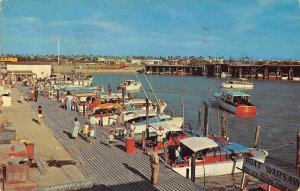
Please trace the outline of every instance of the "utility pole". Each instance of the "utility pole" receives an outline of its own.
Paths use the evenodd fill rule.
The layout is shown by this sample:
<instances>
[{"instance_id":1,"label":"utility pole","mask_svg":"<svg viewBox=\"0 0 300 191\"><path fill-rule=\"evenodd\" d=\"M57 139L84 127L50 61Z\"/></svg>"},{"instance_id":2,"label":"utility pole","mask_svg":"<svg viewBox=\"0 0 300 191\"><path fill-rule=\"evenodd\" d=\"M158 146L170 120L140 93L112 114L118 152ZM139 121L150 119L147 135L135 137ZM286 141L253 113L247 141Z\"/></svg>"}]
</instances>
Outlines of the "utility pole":
<instances>
[{"instance_id":1,"label":"utility pole","mask_svg":"<svg viewBox=\"0 0 300 191\"><path fill-rule=\"evenodd\" d=\"M57 62L58 66L58 70L57 68L58 71L58 75L59 73L59 58L60 60L59 51L59 47L60 49L59 44L59 35L58 38L58 50L57 48L58 54L58 64Z\"/></svg>"}]
</instances>

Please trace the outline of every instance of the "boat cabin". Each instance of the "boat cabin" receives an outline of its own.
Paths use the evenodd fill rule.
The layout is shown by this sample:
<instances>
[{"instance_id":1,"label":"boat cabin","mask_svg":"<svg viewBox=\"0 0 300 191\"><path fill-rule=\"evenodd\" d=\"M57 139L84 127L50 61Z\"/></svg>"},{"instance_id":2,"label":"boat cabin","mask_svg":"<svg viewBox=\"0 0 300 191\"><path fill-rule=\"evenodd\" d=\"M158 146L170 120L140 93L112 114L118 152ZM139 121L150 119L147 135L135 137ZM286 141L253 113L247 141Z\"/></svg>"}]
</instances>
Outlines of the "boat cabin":
<instances>
[{"instance_id":1,"label":"boat cabin","mask_svg":"<svg viewBox=\"0 0 300 191\"><path fill-rule=\"evenodd\" d=\"M221 96L222 98L223 99L232 103L236 105L240 105L243 104L247 105L251 104L249 102L250 95L247 94L239 91L235 91L233 92L222 92Z\"/></svg>"}]
</instances>

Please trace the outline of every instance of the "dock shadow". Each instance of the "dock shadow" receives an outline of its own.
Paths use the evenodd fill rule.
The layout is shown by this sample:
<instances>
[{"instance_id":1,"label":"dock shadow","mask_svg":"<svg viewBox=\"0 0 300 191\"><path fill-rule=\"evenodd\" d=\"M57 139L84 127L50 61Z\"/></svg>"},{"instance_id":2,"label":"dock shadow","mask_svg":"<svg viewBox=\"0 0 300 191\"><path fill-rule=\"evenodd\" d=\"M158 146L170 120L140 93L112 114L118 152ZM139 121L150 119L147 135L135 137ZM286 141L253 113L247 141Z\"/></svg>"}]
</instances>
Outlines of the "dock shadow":
<instances>
[{"instance_id":1,"label":"dock shadow","mask_svg":"<svg viewBox=\"0 0 300 191\"><path fill-rule=\"evenodd\" d=\"M123 151L126 152L126 146L125 145L117 144L118 145L113 145L117 148L118 148Z\"/></svg>"},{"instance_id":2,"label":"dock shadow","mask_svg":"<svg viewBox=\"0 0 300 191\"><path fill-rule=\"evenodd\" d=\"M150 179L143 174L138 170L135 168L131 166L130 166L127 164L123 162L124 167L129 170L133 173L139 176L143 179L148 183L151 184L151 183Z\"/></svg>"},{"instance_id":3,"label":"dock shadow","mask_svg":"<svg viewBox=\"0 0 300 191\"><path fill-rule=\"evenodd\" d=\"M99 143L107 147L108 147L110 146L106 143L102 141L98 141L101 142Z\"/></svg>"},{"instance_id":4,"label":"dock shadow","mask_svg":"<svg viewBox=\"0 0 300 191\"><path fill-rule=\"evenodd\" d=\"M37 119L32 118L32 121L39 125L40 125Z\"/></svg>"},{"instance_id":5,"label":"dock shadow","mask_svg":"<svg viewBox=\"0 0 300 191\"><path fill-rule=\"evenodd\" d=\"M68 137L69 139L73 139L72 134L70 132L64 131L62 132L65 133Z\"/></svg>"}]
</instances>

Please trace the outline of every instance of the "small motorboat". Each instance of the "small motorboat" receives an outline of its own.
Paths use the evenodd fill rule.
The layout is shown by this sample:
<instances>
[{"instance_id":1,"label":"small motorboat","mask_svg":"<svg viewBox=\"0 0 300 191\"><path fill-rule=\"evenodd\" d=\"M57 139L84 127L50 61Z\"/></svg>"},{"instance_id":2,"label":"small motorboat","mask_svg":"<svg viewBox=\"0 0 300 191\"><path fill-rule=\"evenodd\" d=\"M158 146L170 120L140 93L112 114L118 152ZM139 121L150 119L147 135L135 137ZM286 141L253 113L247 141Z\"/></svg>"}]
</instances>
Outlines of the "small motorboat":
<instances>
[{"instance_id":1,"label":"small motorboat","mask_svg":"<svg viewBox=\"0 0 300 191\"><path fill-rule=\"evenodd\" d=\"M258 73L257 76L258 79L263 79L264 77L263 73Z\"/></svg>"},{"instance_id":2,"label":"small motorboat","mask_svg":"<svg viewBox=\"0 0 300 191\"><path fill-rule=\"evenodd\" d=\"M120 90L123 88L125 88L126 91L130 92L139 91L141 89L142 85L142 83L132 80L127 80L125 81L121 84L118 86L119 91Z\"/></svg>"},{"instance_id":3,"label":"small motorboat","mask_svg":"<svg viewBox=\"0 0 300 191\"><path fill-rule=\"evenodd\" d=\"M288 80L288 74L284 73L283 73L281 77L282 80Z\"/></svg>"},{"instance_id":4,"label":"small motorboat","mask_svg":"<svg viewBox=\"0 0 300 191\"><path fill-rule=\"evenodd\" d=\"M267 79L272 80L276 80L277 78L276 73L274 72L270 72L269 74L269 78Z\"/></svg>"},{"instance_id":5,"label":"small motorboat","mask_svg":"<svg viewBox=\"0 0 300 191\"><path fill-rule=\"evenodd\" d=\"M294 81L300 81L300 77L295 77L295 76L291 79Z\"/></svg>"},{"instance_id":6,"label":"small motorboat","mask_svg":"<svg viewBox=\"0 0 300 191\"><path fill-rule=\"evenodd\" d=\"M248 80L244 78L240 78L236 80L233 80L225 82L222 83L222 87L228 89L241 89L250 90L254 88L253 83L252 83L248 81L246 81Z\"/></svg>"},{"instance_id":7,"label":"small motorboat","mask_svg":"<svg viewBox=\"0 0 300 191\"><path fill-rule=\"evenodd\" d=\"M181 148L180 154L183 159L183 162L179 164L177 163L171 164L171 168L182 176L186 176L188 170L191 174L191 156L195 154L195 177L214 176L230 174L239 173L244 161L244 156L247 156L259 161L263 164L268 154L267 150L252 148L247 148L240 144L234 142L230 142L226 139L221 139L217 137L188 137L180 140L180 144ZM173 155L172 154L172 149L169 149L169 156Z\"/></svg>"},{"instance_id":8,"label":"small motorboat","mask_svg":"<svg viewBox=\"0 0 300 191\"><path fill-rule=\"evenodd\" d=\"M181 76L185 75L184 74L184 71L182 70L177 70L176 73L176 75Z\"/></svg>"},{"instance_id":9,"label":"small motorboat","mask_svg":"<svg viewBox=\"0 0 300 191\"><path fill-rule=\"evenodd\" d=\"M219 106L237 115L255 115L256 113L256 108L253 104L249 102L250 95L240 91L223 91L220 93L215 93L214 95Z\"/></svg>"}]
</instances>

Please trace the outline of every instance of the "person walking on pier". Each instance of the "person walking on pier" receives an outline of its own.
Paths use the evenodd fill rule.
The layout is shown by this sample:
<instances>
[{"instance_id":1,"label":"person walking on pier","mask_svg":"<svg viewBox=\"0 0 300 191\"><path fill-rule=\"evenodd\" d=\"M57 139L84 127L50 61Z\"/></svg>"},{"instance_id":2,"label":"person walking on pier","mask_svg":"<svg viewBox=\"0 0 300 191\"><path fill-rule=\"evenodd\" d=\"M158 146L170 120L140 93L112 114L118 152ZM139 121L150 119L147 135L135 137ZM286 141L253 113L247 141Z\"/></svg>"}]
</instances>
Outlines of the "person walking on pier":
<instances>
[{"instance_id":1,"label":"person walking on pier","mask_svg":"<svg viewBox=\"0 0 300 191\"><path fill-rule=\"evenodd\" d=\"M43 116L42 107L40 106L38 106L37 115L38 113L38 122L40 126L42 121Z\"/></svg>"},{"instance_id":2,"label":"person walking on pier","mask_svg":"<svg viewBox=\"0 0 300 191\"><path fill-rule=\"evenodd\" d=\"M135 124L135 122L133 121L130 126L130 138L131 136L134 140L135 135L135 131L136 127L134 126Z\"/></svg>"},{"instance_id":3,"label":"person walking on pier","mask_svg":"<svg viewBox=\"0 0 300 191\"><path fill-rule=\"evenodd\" d=\"M74 119L74 125L72 133L72 137L73 139L77 139L77 138L79 131L80 127L80 123L77 118L76 116Z\"/></svg>"},{"instance_id":4,"label":"person walking on pier","mask_svg":"<svg viewBox=\"0 0 300 191\"><path fill-rule=\"evenodd\" d=\"M158 148L157 145L154 145L153 151L150 154L151 169L152 173L151 178L151 184L153 185L157 185L158 181L159 169L159 158L157 152L158 152Z\"/></svg>"},{"instance_id":5,"label":"person walking on pier","mask_svg":"<svg viewBox=\"0 0 300 191\"><path fill-rule=\"evenodd\" d=\"M37 102L38 95L39 93L37 85L34 90L35 102Z\"/></svg>"}]
</instances>

